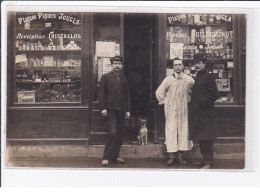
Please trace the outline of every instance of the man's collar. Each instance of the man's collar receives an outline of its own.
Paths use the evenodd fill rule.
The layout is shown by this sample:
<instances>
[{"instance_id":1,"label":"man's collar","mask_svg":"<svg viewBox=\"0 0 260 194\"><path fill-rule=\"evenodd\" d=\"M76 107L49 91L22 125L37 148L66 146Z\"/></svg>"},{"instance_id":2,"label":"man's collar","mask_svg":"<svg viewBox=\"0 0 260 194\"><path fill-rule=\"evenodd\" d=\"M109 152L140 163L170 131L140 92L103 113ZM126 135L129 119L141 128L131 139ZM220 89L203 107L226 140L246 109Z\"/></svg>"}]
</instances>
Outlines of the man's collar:
<instances>
[{"instance_id":1,"label":"man's collar","mask_svg":"<svg viewBox=\"0 0 260 194\"><path fill-rule=\"evenodd\" d=\"M179 73L174 72L173 75L173 77L177 79L180 78L180 79L183 78L183 72L182 72L178 74Z\"/></svg>"},{"instance_id":2,"label":"man's collar","mask_svg":"<svg viewBox=\"0 0 260 194\"><path fill-rule=\"evenodd\" d=\"M117 72L116 72L112 70L112 75L115 76L121 76L121 71Z\"/></svg>"}]
</instances>

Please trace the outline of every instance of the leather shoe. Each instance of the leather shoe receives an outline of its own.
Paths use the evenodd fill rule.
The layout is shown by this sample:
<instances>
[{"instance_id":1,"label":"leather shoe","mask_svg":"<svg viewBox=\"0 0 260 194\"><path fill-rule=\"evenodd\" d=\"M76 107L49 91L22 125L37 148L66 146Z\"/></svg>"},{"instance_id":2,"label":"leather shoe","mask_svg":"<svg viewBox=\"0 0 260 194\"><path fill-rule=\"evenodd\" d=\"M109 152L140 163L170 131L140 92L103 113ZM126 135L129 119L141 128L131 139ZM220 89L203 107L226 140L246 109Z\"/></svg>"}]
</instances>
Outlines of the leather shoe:
<instances>
[{"instance_id":1,"label":"leather shoe","mask_svg":"<svg viewBox=\"0 0 260 194\"><path fill-rule=\"evenodd\" d=\"M109 162L108 160L102 160L102 166L108 166Z\"/></svg>"},{"instance_id":2,"label":"leather shoe","mask_svg":"<svg viewBox=\"0 0 260 194\"><path fill-rule=\"evenodd\" d=\"M202 161L197 161L199 162L194 162L194 165L197 166L203 166L204 164L204 162Z\"/></svg>"},{"instance_id":3,"label":"leather shoe","mask_svg":"<svg viewBox=\"0 0 260 194\"><path fill-rule=\"evenodd\" d=\"M120 163L125 163L125 159L124 159L121 157L117 157L116 161Z\"/></svg>"},{"instance_id":4,"label":"leather shoe","mask_svg":"<svg viewBox=\"0 0 260 194\"><path fill-rule=\"evenodd\" d=\"M174 160L175 159L171 158L167 161L167 165L173 165L174 164Z\"/></svg>"},{"instance_id":5,"label":"leather shoe","mask_svg":"<svg viewBox=\"0 0 260 194\"><path fill-rule=\"evenodd\" d=\"M200 169L212 169L212 166L210 165L205 165Z\"/></svg>"},{"instance_id":6,"label":"leather shoe","mask_svg":"<svg viewBox=\"0 0 260 194\"><path fill-rule=\"evenodd\" d=\"M186 161L181 158L180 159L179 157L178 162L183 165L187 165L187 161Z\"/></svg>"}]
</instances>

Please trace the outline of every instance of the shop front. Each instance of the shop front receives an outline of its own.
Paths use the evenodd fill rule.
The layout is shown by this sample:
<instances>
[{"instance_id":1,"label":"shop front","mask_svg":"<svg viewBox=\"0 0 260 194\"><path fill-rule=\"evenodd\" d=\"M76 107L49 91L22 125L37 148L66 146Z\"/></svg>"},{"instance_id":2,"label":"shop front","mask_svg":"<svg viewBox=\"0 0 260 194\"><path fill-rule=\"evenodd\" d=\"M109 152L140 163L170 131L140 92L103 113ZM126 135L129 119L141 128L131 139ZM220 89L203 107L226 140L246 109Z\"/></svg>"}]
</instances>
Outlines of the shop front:
<instances>
[{"instance_id":1,"label":"shop front","mask_svg":"<svg viewBox=\"0 0 260 194\"><path fill-rule=\"evenodd\" d=\"M149 138L150 143L164 143L164 120L163 107L158 106L155 96L155 91L165 76L172 73L172 60L175 56L182 58L185 66L184 73L195 77L196 73L192 64L193 54L203 52L211 63L209 71L214 74L221 97L216 103L217 115L217 127L219 134L219 139L243 139L245 135L245 53L246 38L245 27L245 15L207 14L139 14L117 13L67 13L13 12L8 15L8 50L7 133L7 142L11 144L31 142L38 144L67 142L71 143L89 145L104 144L106 132L106 120L100 114L97 98L99 83L101 76L111 70L110 58L116 55L124 56L124 73L128 80L131 100L131 119L126 121L127 134L125 140L125 144L136 144L140 118L146 118L148 122Z\"/></svg>"}]
</instances>

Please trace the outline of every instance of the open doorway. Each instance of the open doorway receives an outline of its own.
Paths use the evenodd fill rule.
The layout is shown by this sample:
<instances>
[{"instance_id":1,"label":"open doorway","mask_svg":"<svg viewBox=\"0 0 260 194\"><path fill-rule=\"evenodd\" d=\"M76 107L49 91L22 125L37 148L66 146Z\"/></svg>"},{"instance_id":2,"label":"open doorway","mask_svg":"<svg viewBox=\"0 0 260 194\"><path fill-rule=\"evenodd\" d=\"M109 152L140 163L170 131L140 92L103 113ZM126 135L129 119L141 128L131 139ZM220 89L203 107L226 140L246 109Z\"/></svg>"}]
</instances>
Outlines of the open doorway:
<instances>
[{"instance_id":1,"label":"open doorway","mask_svg":"<svg viewBox=\"0 0 260 194\"><path fill-rule=\"evenodd\" d=\"M124 19L124 45L125 67L125 74L128 80L129 84L130 95L131 101L131 118L127 126L126 131L126 135L125 139L126 143L136 143L137 141L136 137L137 137L139 129L139 119L142 118L148 119L148 106L149 102L150 82L150 71L152 60L151 44L152 44L153 37L151 28L153 27L154 19L154 15L148 14L125 14Z\"/></svg>"}]
</instances>

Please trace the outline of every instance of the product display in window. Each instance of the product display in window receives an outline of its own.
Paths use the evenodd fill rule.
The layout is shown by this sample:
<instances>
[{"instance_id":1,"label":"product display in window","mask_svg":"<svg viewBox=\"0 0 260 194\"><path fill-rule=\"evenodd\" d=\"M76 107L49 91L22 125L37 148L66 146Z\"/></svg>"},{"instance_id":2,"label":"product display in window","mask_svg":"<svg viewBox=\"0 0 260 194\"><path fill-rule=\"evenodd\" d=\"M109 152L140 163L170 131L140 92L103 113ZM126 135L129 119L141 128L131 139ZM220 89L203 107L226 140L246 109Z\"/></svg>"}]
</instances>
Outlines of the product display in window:
<instances>
[{"instance_id":1,"label":"product display in window","mask_svg":"<svg viewBox=\"0 0 260 194\"><path fill-rule=\"evenodd\" d=\"M27 13L26 14L22 13L16 13L16 20L15 61L14 69L15 89L14 87L15 102L19 104L55 102L81 102L81 22L81 13Z\"/></svg>"},{"instance_id":2,"label":"product display in window","mask_svg":"<svg viewBox=\"0 0 260 194\"><path fill-rule=\"evenodd\" d=\"M166 48L167 50L167 67L166 74L169 75L173 74L172 61L175 57L182 59L185 66L184 73L194 78L196 77L196 73L194 65L192 64L194 55L198 53L203 53L206 57L209 64L209 73L213 74L216 80L221 97L217 102L223 103L234 102L233 97L233 70L236 66L233 62L234 53L233 44L233 21L231 15L221 14L167 14Z\"/></svg>"}]
</instances>

